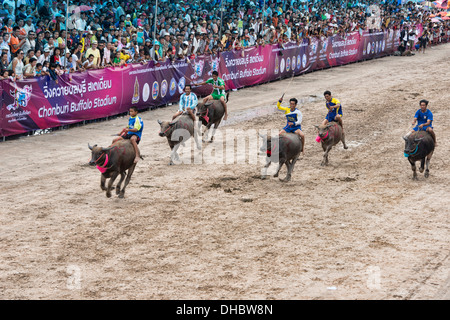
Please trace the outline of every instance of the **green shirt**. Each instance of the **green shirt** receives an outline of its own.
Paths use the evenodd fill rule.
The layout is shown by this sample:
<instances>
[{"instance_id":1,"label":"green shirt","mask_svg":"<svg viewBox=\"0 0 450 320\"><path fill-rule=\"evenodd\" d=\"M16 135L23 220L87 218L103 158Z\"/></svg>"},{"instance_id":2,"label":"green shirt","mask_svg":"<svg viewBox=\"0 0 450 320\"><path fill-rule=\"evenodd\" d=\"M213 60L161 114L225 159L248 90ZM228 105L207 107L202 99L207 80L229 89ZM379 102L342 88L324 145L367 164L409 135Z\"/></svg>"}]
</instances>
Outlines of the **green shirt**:
<instances>
[{"instance_id":1,"label":"green shirt","mask_svg":"<svg viewBox=\"0 0 450 320\"><path fill-rule=\"evenodd\" d=\"M218 86L225 86L225 84L224 80L218 77L216 82L213 78L208 79L206 82L208 84L212 84ZM215 87L212 93L219 95L225 95L225 90L216 88Z\"/></svg>"}]
</instances>

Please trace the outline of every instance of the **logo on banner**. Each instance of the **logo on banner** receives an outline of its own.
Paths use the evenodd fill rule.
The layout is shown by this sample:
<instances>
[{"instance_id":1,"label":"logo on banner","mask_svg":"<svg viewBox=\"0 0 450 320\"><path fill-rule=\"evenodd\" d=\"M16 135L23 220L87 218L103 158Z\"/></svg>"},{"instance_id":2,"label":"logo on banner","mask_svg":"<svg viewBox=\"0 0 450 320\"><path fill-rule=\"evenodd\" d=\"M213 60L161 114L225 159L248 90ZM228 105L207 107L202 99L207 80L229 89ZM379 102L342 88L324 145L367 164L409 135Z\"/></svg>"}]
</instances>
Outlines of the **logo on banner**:
<instances>
[{"instance_id":1,"label":"logo on banner","mask_svg":"<svg viewBox=\"0 0 450 320\"><path fill-rule=\"evenodd\" d=\"M372 55L375 51L375 42L372 42L371 49L371 50Z\"/></svg>"},{"instance_id":2,"label":"logo on banner","mask_svg":"<svg viewBox=\"0 0 450 320\"><path fill-rule=\"evenodd\" d=\"M182 94L184 90L185 84L185 78L183 77L181 78L180 79L178 83L178 90L180 94Z\"/></svg>"},{"instance_id":3,"label":"logo on banner","mask_svg":"<svg viewBox=\"0 0 450 320\"><path fill-rule=\"evenodd\" d=\"M302 65L303 68L305 68L307 63L307 58L306 54L303 54Z\"/></svg>"},{"instance_id":4,"label":"logo on banner","mask_svg":"<svg viewBox=\"0 0 450 320\"><path fill-rule=\"evenodd\" d=\"M382 50L384 53L386 42L386 40L383 40L382 45Z\"/></svg>"},{"instance_id":5,"label":"logo on banner","mask_svg":"<svg viewBox=\"0 0 450 320\"><path fill-rule=\"evenodd\" d=\"M367 54L370 54L371 50L371 43L369 42L367 46Z\"/></svg>"},{"instance_id":6,"label":"logo on banner","mask_svg":"<svg viewBox=\"0 0 450 320\"><path fill-rule=\"evenodd\" d=\"M29 101L31 97L32 90L32 86L30 85L25 85L21 90L15 83L14 88L15 89L10 91L10 95L14 98L14 102L6 107L8 111L13 111L19 108L20 107L27 107Z\"/></svg>"},{"instance_id":7,"label":"logo on banner","mask_svg":"<svg viewBox=\"0 0 450 320\"><path fill-rule=\"evenodd\" d=\"M173 77L170 82L170 87L169 91L171 97L172 96L175 94L177 86L177 83L175 79Z\"/></svg>"},{"instance_id":8,"label":"logo on banner","mask_svg":"<svg viewBox=\"0 0 450 320\"><path fill-rule=\"evenodd\" d=\"M286 61L286 71L288 72L290 70L290 66L291 62L290 58L288 57Z\"/></svg>"},{"instance_id":9,"label":"logo on banner","mask_svg":"<svg viewBox=\"0 0 450 320\"><path fill-rule=\"evenodd\" d=\"M300 55L298 55L297 58L297 69L300 69L302 65L302 59Z\"/></svg>"},{"instance_id":10,"label":"logo on banner","mask_svg":"<svg viewBox=\"0 0 450 320\"><path fill-rule=\"evenodd\" d=\"M278 74L279 70L279 60L278 55L276 55L275 60L275 74Z\"/></svg>"},{"instance_id":11,"label":"logo on banner","mask_svg":"<svg viewBox=\"0 0 450 320\"><path fill-rule=\"evenodd\" d=\"M161 97L164 98L166 96L168 88L168 84L166 80L163 80L161 84Z\"/></svg>"},{"instance_id":12,"label":"logo on banner","mask_svg":"<svg viewBox=\"0 0 450 320\"><path fill-rule=\"evenodd\" d=\"M284 58L281 59L280 68L280 73L283 73L285 68L285 62Z\"/></svg>"},{"instance_id":13,"label":"logo on banner","mask_svg":"<svg viewBox=\"0 0 450 320\"><path fill-rule=\"evenodd\" d=\"M194 62L194 70L197 77L201 77L203 72L204 62L205 61L201 60L197 62Z\"/></svg>"},{"instance_id":14,"label":"logo on banner","mask_svg":"<svg viewBox=\"0 0 450 320\"><path fill-rule=\"evenodd\" d=\"M321 52L324 53L325 53L327 48L328 42L327 40L326 40L322 42L322 47Z\"/></svg>"},{"instance_id":15,"label":"logo on banner","mask_svg":"<svg viewBox=\"0 0 450 320\"><path fill-rule=\"evenodd\" d=\"M152 86L152 97L154 101L158 96L159 90L159 85L157 81L155 81Z\"/></svg>"},{"instance_id":16,"label":"logo on banner","mask_svg":"<svg viewBox=\"0 0 450 320\"><path fill-rule=\"evenodd\" d=\"M292 69L294 72L296 65L296 59L295 55L292 59Z\"/></svg>"},{"instance_id":17,"label":"logo on banner","mask_svg":"<svg viewBox=\"0 0 450 320\"><path fill-rule=\"evenodd\" d=\"M315 42L314 41L310 47L311 49L310 55L314 55L313 54L315 55L317 50L317 43Z\"/></svg>"},{"instance_id":18,"label":"logo on banner","mask_svg":"<svg viewBox=\"0 0 450 320\"><path fill-rule=\"evenodd\" d=\"M377 53L379 52L379 42L376 42L375 48L376 46L375 53Z\"/></svg>"},{"instance_id":19,"label":"logo on banner","mask_svg":"<svg viewBox=\"0 0 450 320\"><path fill-rule=\"evenodd\" d=\"M213 71L219 71L219 58L214 58L216 59L211 59L211 61L209 62L211 69L208 73L209 76L211 76Z\"/></svg>"},{"instance_id":20,"label":"logo on banner","mask_svg":"<svg viewBox=\"0 0 450 320\"><path fill-rule=\"evenodd\" d=\"M146 102L148 99L150 95L150 89L148 83L145 83L143 87L142 94L143 101Z\"/></svg>"},{"instance_id":21,"label":"logo on banner","mask_svg":"<svg viewBox=\"0 0 450 320\"><path fill-rule=\"evenodd\" d=\"M132 100L132 104L135 104L139 102L139 83L137 77L135 78L134 91L134 92Z\"/></svg>"}]
</instances>

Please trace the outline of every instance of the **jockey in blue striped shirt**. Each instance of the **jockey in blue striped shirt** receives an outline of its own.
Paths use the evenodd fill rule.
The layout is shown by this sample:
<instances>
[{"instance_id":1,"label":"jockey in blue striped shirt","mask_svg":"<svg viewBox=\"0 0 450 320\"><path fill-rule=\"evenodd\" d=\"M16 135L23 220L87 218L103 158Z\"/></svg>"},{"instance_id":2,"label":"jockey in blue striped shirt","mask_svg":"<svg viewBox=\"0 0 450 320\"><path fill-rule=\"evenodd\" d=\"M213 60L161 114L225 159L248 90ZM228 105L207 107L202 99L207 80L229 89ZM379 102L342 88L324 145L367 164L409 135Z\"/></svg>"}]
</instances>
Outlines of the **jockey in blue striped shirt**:
<instances>
[{"instance_id":1,"label":"jockey in blue striped shirt","mask_svg":"<svg viewBox=\"0 0 450 320\"><path fill-rule=\"evenodd\" d=\"M173 116L172 121L180 115L184 113L186 111L195 123L196 120L194 112L194 111L198 103L198 99L195 93L191 92L192 89L190 84L186 84L184 90L186 92L181 95L179 105L179 109L175 115Z\"/></svg>"}]
</instances>

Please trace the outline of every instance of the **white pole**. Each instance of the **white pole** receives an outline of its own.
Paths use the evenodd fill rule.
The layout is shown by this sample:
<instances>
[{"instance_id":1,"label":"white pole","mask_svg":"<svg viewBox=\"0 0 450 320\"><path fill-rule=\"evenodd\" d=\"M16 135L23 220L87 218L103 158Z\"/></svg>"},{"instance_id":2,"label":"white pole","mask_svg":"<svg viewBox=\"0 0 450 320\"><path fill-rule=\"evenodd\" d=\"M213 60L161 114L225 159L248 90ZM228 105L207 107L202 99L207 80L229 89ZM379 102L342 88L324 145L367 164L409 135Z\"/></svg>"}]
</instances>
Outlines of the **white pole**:
<instances>
[{"instance_id":1,"label":"white pole","mask_svg":"<svg viewBox=\"0 0 450 320\"><path fill-rule=\"evenodd\" d=\"M67 0L66 5L66 11L65 28L65 33L66 31L65 39L64 56L64 68L66 68L67 64L67 58L66 54L67 48L67 44L68 30L67 26L68 16L69 0Z\"/></svg>"},{"instance_id":2,"label":"white pole","mask_svg":"<svg viewBox=\"0 0 450 320\"><path fill-rule=\"evenodd\" d=\"M265 22L265 13L266 13L265 11L266 1L264 0L263 5L263 23L261 27L260 33L264 30ZM264 36L263 34L262 36Z\"/></svg>"},{"instance_id":3,"label":"white pole","mask_svg":"<svg viewBox=\"0 0 450 320\"><path fill-rule=\"evenodd\" d=\"M155 19L154 26L154 32L153 39L155 43L156 40L156 34L157 22L158 6L158 0L156 0L155 10L155 14L154 19Z\"/></svg>"},{"instance_id":4,"label":"white pole","mask_svg":"<svg viewBox=\"0 0 450 320\"><path fill-rule=\"evenodd\" d=\"M222 39L222 35L223 21L223 4L225 0L221 0L221 23L219 33L219 41L223 40Z\"/></svg>"}]
</instances>

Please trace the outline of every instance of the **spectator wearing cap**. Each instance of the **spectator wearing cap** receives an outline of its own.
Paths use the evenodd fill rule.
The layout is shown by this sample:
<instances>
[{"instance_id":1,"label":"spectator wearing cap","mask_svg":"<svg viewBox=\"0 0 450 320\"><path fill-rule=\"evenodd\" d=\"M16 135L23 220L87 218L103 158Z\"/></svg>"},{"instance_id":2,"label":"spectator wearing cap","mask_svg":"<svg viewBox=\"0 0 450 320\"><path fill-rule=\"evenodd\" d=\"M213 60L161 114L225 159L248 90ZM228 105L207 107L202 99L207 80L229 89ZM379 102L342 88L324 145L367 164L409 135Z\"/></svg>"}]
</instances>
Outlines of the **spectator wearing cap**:
<instances>
[{"instance_id":1,"label":"spectator wearing cap","mask_svg":"<svg viewBox=\"0 0 450 320\"><path fill-rule=\"evenodd\" d=\"M155 41L153 46L150 50L150 55L152 60L158 62L163 60L163 58L160 51L160 43L157 41Z\"/></svg>"},{"instance_id":2,"label":"spectator wearing cap","mask_svg":"<svg viewBox=\"0 0 450 320\"><path fill-rule=\"evenodd\" d=\"M2 40L0 44L0 49L1 47L2 52L6 52L8 57L8 61L11 61L11 55L9 41L10 43L10 34L8 33L4 33L1 38Z\"/></svg>"},{"instance_id":3,"label":"spectator wearing cap","mask_svg":"<svg viewBox=\"0 0 450 320\"><path fill-rule=\"evenodd\" d=\"M43 66L45 61L50 62L50 50L48 47L44 48L43 53L40 57L39 57L37 62L42 64Z\"/></svg>"},{"instance_id":4,"label":"spectator wearing cap","mask_svg":"<svg viewBox=\"0 0 450 320\"><path fill-rule=\"evenodd\" d=\"M88 58L91 54L94 58L93 61L94 65L96 68L100 66L101 61L101 57L100 52L98 48L98 43L95 39L92 43L92 45L86 52L85 57Z\"/></svg>"}]
</instances>

